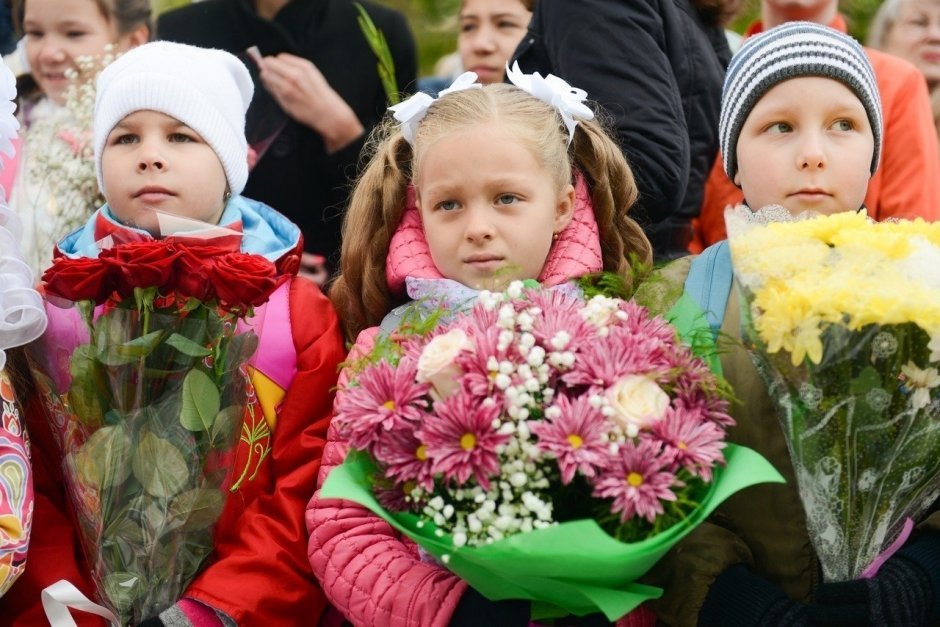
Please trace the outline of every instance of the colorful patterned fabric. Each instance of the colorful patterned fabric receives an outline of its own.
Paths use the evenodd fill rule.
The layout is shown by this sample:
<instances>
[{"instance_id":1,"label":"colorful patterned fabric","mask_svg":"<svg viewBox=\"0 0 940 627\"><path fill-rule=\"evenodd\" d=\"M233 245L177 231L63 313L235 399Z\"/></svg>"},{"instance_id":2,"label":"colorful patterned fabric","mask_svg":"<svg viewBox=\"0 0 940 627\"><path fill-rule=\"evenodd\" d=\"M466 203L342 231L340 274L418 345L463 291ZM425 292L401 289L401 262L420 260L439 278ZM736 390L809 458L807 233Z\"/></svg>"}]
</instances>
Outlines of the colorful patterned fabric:
<instances>
[{"instance_id":1,"label":"colorful patterned fabric","mask_svg":"<svg viewBox=\"0 0 940 627\"><path fill-rule=\"evenodd\" d=\"M25 569L34 504L32 478L28 452L29 448L20 411L15 399L12 385L6 372L0 370L0 399L2 406L0 417L0 597L6 592Z\"/></svg>"}]
</instances>

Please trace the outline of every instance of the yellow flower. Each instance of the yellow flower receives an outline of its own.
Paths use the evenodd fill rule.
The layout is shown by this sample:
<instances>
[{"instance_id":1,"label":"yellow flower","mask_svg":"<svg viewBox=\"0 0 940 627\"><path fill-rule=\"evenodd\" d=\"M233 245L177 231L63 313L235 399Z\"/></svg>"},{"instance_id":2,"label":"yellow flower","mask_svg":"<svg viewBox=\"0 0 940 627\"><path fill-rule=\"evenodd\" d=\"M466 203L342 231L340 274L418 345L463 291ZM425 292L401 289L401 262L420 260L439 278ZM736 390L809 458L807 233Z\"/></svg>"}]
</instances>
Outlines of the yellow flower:
<instances>
[{"instance_id":1,"label":"yellow flower","mask_svg":"<svg viewBox=\"0 0 940 627\"><path fill-rule=\"evenodd\" d=\"M820 337L821 333L820 320L815 317L811 317L802 321L797 327L793 337L791 355L791 361L794 366L799 366L806 357L815 364L821 363L823 347Z\"/></svg>"},{"instance_id":2,"label":"yellow flower","mask_svg":"<svg viewBox=\"0 0 940 627\"><path fill-rule=\"evenodd\" d=\"M774 223L744 231L730 242L736 275L751 293L755 329L771 353L787 350L795 364L807 359L818 364L822 356L822 330L832 323L854 331L873 325L913 323L926 330L932 330L932 361L940 360L940 224L917 220L875 223L864 215L851 212L790 222Z\"/></svg>"}]
</instances>

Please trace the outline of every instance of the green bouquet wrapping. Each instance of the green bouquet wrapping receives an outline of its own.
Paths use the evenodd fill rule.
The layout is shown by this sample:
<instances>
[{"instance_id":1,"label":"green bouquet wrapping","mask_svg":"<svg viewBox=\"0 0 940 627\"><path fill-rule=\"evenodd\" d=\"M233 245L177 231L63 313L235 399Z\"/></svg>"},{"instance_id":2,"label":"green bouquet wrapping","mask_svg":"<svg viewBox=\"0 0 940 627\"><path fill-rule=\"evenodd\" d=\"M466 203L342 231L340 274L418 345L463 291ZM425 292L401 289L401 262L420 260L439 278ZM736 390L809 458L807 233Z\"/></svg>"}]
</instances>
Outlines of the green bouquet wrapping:
<instances>
[{"instance_id":1,"label":"green bouquet wrapping","mask_svg":"<svg viewBox=\"0 0 940 627\"><path fill-rule=\"evenodd\" d=\"M734 492L757 483L783 480L767 461L749 449L726 444L724 428L731 423L721 380L696 353L714 358L712 337L700 312L685 296L668 316L693 346L682 343L674 326L635 303L599 295L585 301L577 291L528 289L516 282L504 294L482 293L472 308L444 322L425 311L379 342L369 356L351 364L352 380L338 395L335 422L354 450L327 478L320 497L349 499L366 506L489 599L532 599L534 618L602 612L613 621L662 591L636 582L660 558Z\"/></svg>"}]
</instances>

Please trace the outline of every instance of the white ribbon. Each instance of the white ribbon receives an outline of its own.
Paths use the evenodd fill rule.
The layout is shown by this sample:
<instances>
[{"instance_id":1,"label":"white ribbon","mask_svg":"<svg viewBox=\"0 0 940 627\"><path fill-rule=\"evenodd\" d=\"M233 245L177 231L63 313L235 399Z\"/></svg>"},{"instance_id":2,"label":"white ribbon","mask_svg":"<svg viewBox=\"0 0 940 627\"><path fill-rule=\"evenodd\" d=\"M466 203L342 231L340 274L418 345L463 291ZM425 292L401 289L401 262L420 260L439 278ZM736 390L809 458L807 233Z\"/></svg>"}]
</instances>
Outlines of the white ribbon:
<instances>
[{"instance_id":1,"label":"white ribbon","mask_svg":"<svg viewBox=\"0 0 940 627\"><path fill-rule=\"evenodd\" d=\"M418 92L406 100L389 108L393 113L393 117L401 123L401 130L404 137L409 144L414 145L418 125L426 115L429 107L437 100L424 92ZM457 92L472 88L482 88L481 84L477 82L478 77L476 73L467 71L457 77L449 87L439 92L438 98Z\"/></svg>"},{"instance_id":2,"label":"white ribbon","mask_svg":"<svg viewBox=\"0 0 940 627\"><path fill-rule=\"evenodd\" d=\"M42 298L34 288L34 281L32 271L22 259L18 242L21 230L19 219L3 201L0 193L0 369L4 368L6 356L4 350L23 345L39 337L47 327L47 318Z\"/></svg>"},{"instance_id":3,"label":"white ribbon","mask_svg":"<svg viewBox=\"0 0 940 627\"><path fill-rule=\"evenodd\" d=\"M587 97L587 92L581 89L573 87L563 79L552 74L542 77L537 71L527 75L519 69L518 61L510 68L507 63L506 73L508 78L514 85L527 92L536 98L554 107L558 110L568 131L569 137L569 145L572 140L575 128L579 120L590 120L594 118L594 112L583 102Z\"/></svg>"},{"instance_id":4,"label":"white ribbon","mask_svg":"<svg viewBox=\"0 0 940 627\"><path fill-rule=\"evenodd\" d=\"M12 158L15 152L12 142L16 137L20 125L14 114L15 110L16 87L14 74L4 64L0 64L0 152Z\"/></svg>"},{"instance_id":5,"label":"white ribbon","mask_svg":"<svg viewBox=\"0 0 940 627\"><path fill-rule=\"evenodd\" d=\"M61 580L41 590L41 601L47 618L51 627L77 627L76 623L69 612L70 608L94 614L110 622L113 627L121 627L120 620L109 610L91 601L86 597L72 584L66 580Z\"/></svg>"}]
</instances>

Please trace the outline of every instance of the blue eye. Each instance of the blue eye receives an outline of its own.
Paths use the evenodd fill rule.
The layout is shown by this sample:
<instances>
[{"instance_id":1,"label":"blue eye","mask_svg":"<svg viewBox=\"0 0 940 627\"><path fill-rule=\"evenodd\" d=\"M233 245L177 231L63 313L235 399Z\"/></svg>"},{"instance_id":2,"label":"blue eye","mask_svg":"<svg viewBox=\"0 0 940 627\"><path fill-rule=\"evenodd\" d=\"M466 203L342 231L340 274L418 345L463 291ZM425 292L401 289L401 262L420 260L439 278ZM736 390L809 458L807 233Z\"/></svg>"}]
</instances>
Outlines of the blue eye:
<instances>
[{"instance_id":1,"label":"blue eye","mask_svg":"<svg viewBox=\"0 0 940 627\"><path fill-rule=\"evenodd\" d=\"M497 199L497 203L503 205L507 205L512 204L519 200L517 196L513 194L501 194Z\"/></svg>"},{"instance_id":2,"label":"blue eye","mask_svg":"<svg viewBox=\"0 0 940 627\"><path fill-rule=\"evenodd\" d=\"M772 124L767 127L767 131L773 133L788 133L792 131L791 125L785 122L777 122Z\"/></svg>"},{"instance_id":3,"label":"blue eye","mask_svg":"<svg viewBox=\"0 0 940 627\"><path fill-rule=\"evenodd\" d=\"M840 119L833 123L832 127L840 131L849 131L854 130L855 126L853 122L849 120L845 119Z\"/></svg>"},{"instance_id":4,"label":"blue eye","mask_svg":"<svg viewBox=\"0 0 940 627\"><path fill-rule=\"evenodd\" d=\"M447 200L440 202L437 206L440 210L445 211L450 211L455 210L459 208L459 202L452 200Z\"/></svg>"}]
</instances>

